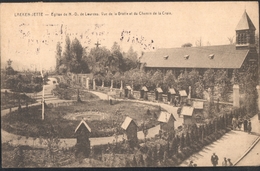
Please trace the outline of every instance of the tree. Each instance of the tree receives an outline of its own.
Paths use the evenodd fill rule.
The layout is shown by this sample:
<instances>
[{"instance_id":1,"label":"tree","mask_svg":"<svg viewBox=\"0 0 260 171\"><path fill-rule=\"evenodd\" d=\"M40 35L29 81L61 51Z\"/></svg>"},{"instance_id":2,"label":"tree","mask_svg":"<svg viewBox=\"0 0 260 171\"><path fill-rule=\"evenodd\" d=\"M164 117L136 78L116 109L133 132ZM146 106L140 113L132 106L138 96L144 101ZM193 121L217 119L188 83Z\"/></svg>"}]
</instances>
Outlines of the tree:
<instances>
[{"instance_id":1,"label":"tree","mask_svg":"<svg viewBox=\"0 0 260 171\"><path fill-rule=\"evenodd\" d=\"M177 86L176 81L175 75L171 72L173 71L168 70L166 73L165 77L164 75L164 80L163 81L164 85L168 88L169 87L173 88Z\"/></svg>"},{"instance_id":2,"label":"tree","mask_svg":"<svg viewBox=\"0 0 260 171\"><path fill-rule=\"evenodd\" d=\"M189 85L190 83L191 89L191 97L195 97L202 98L200 94L201 92L199 91L201 87L200 87L201 85L200 84L201 76L200 76L198 71L194 69L192 71L188 73ZM203 89L202 92L203 94Z\"/></svg>"},{"instance_id":3,"label":"tree","mask_svg":"<svg viewBox=\"0 0 260 171\"><path fill-rule=\"evenodd\" d=\"M139 156L138 166L141 167L145 166L144 165L144 161L143 156L141 153Z\"/></svg>"},{"instance_id":4,"label":"tree","mask_svg":"<svg viewBox=\"0 0 260 171\"><path fill-rule=\"evenodd\" d=\"M202 38L200 37L195 43L197 47L201 47L202 45Z\"/></svg>"},{"instance_id":5,"label":"tree","mask_svg":"<svg viewBox=\"0 0 260 171\"><path fill-rule=\"evenodd\" d=\"M181 46L182 47L190 47L194 46L190 43L186 43Z\"/></svg>"},{"instance_id":6,"label":"tree","mask_svg":"<svg viewBox=\"0 0 260 171\"><path fill-rule=\"evenodd\" d=\"M69 65L69 70L74 73L79 73L83 71L82 64L83 47L82 46L78 39L76 38L72 41L70 49L70 55L71 59Z\"/></svg>"},{"instance_id":7,"label":"tree","mask_svg":"<svg viewBox=\"0 0 260 171\"><path fill-rule=\"evenodd\" d=\"M245 96L244 103L247 113L251 115L252 116L257 113L257 99L258 97L256 88L257 84L258 75L257 71L257 67L256 66L252 66L248 68L248 69L244 75L242 79L243 80Z\"/></svg>"},{"instance_id":8,"label":"tree","mask_svg":"<svg viewBox=\"0 0 260 171\"><path fill-rule=\"evenodd\" d=\"M62 57L62 64L64 64L67 68L68 70L69 68L69 64L71 60L71 52L70 50L71 46L71 42L69 37L67 34L65 41L65 46Z\"/></svg>"},{"instance_id":9,"label":"tree","mask_svg":"<svg viewBox=\"0 0 260 171\"><path fill-rule=\"evenodd\" d=\"M131 45L127 53L124 54L124 65L125 63L124 69L125 67L124 71L127 71L131 69L137 68L138 64L137 56L137 52L134 51L132 46Z\"/></svg>"},{"instance_id":10,"label":"tree","mask_svg":"<svg viewBox=\"0 0 260 171\"><path fill-rule=\"evenodd\" d=\"M84 61L88 64L90 72L91 72L95 75L99 74L104 75L106 74L108 70L107 63L109 56L111 56L111 54L109 50L104 47L99 47L97 48L92 48L90 51L90 52L87 57L84 58Z\"/></svg>"},{"instance_id":11,"label":"tree","mask_svg":"<svg viewBox=\"0 0 260 171\"><path fill-rule=\"evenodd\" d=\"M60 42L57 42L56 49L56 57L55 55L56 59L56 72L59 72L59 68L62 62L61 56L62 54L62 48Z\"/></svg>"},{"instance_id":12,"label":"tree","mask_svg":"<svg viewBox=\"0 0 260 171\"><path fill-rule=\"evenodd\" d=\"M107 63L108 61L108 67L110 71L114 74L117 71L124 71L124 66L123 55L122 55L120 47L117 42L114 42L114 43L111 49L111 56L109 56Z\"/></svg>"},{"instance_id":13,"label":"tree","mask_svg":"<svg viewBox=\"0 0 260 171\"><path fill-rule=\"evenodd\" d=\"M223 68L222 70L218 70L215 76L215 85L217 88L218 93L223 100L227 101L228 99L228 95L229 89L230 79L228 77L227 73Z\"/></svg>"},{"instance_id":14,"label":"tree","mask_svg":"<svg viewBox=\"0 0 260 171\"><path fill-rule=\"evenodd\" d=\"M234 44L233 39L234 41L234 36L232 37L227 37L229 41L230 44Z\"/></svg>"},{"instance_id":15,"label":"tree","mask_svg":"<svg viewBox=\"0 0 260 171\"><path fill-rule=\"evenodd\" d=\"M135 155L134 154L132 161L132 167L136 167L137 165L137 163Z\"/></svg>"},{"instance_id":16,"label":"tree","mask_svg":"<svg viewBox=\"0 0 260 171\"><path fill-rule=\"evenodd\" d=\"M206 89L210 87L212 90L213 92L213 89L215 81L215 73L213 69L208 69L204 72L203 77L203 79L204 85Z\"/></svg>"},{"instance_id":17,"label":"tree","mask_svg":"<svg viewBox=\"0 0 260 171\"><path fill-rule=\"evenodd\" d=\"M163 72L162 74L161 70L158 70L152 75L151 80L154 87L158 87L162 86L163 82L163 77L164 79Z\"/></svg>"},{"instance_id":18,"label":"tree","mask_svg":"<svg viewBox=\"0 0 260 171\"><path fill-rule=\"evenodd\" d=\"M176 89L180 90L184 90L188 91L188 87L190 86L190 82L188 74L189 73L185 70L186 71L181 71L180 75L178 77L178 88Z\"/></svg>"},{"instance_id":19,"label":"tree","mask_svg":"<svg viewBox=\"0 0 260 171\"><path fill-rule=\"evenodd\" d=\"M187 132L186 135L185 140L185 144L188 148L189 147L191 142L190 139L190 133Z\"/></svg>"}]
</instances>

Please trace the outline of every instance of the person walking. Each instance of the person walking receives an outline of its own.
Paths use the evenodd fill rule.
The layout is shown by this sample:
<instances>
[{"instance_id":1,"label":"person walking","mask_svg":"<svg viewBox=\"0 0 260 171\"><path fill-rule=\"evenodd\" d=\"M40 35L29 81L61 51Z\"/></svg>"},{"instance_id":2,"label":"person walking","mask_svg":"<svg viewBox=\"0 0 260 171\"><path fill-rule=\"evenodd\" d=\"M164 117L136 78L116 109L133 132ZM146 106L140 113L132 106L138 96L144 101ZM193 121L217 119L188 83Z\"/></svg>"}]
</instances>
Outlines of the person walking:
<instances>
[{"instance_id":1,"label":"person walking","mask_svg":"<svg viewBox=\"0 0 260 171\"><path fill-rule=\"evenodd\" d=\"M240 131L242 126L243 121L241 117L238 119L238 127Z\"/></svg>"},{"instance_id":2,"label":"person walking","mask_svg":"<svg viewBox=\"0 0 260 171\"><path fill-rule=\"evenodd\" d=\"M247 129L249 134L251 134L252 127L250 119L249 118Z\"/></svg>"},{"instance_id":3,"label":"person walking","mask_svg":"<svg viewBox=\"0 0 260 171\"><path fill-rule=\"evenodd\" d=\"M189 167L193 167L193 161L190 161L189 165L187 166Z\"/></svg>"},{"instance_id":4,"label":"person walking","mask_svg":"<svg viewBox=\"0 0 260 171\"><path fill-rule=\"evenodd\" d=\"M214 152L213 155L211 157L211 162L214 167L216 167L218 164L218 157Z\"/></svg>"},{"instance_id":5,"label":"person walking","mask_svg":"<svg viewBox=\"0 0 260 171\"><path fill-rule=\"evenodd\" d=\"M244 132L247 132L247 128L248 122L246 118L244 118L243 124Z\"/></svg>"},{"instance_id":6,"label":"person walking","mask_svg":"<svg viewBox=\"0 0 260 171\"><path fill-rule=\"evenodd\" d=\"M237 124L237 119L234 117L233 116L232 122L233 130L236 130Z\"/></svg>"},{"instance_id":7,"label":"person walking","mask_svg":"<svg viewBox=\"0 0 260 171\"><path fill-rule=\"evenodd\" d=\"M227 161L228 161L227 166L233 166L233 163L232 163L230 158L228 158Z\"/></svg>"},{"instance_id":8,"label":"person walking","mask_svg":"<svg viewBox=\"0 0 260 171\"><path fill-rule=\"evenodd\" d=\"M222 162L222 166L227 166L228 164L226 157L224 157L224 161Z\"/></svg>"}]
</instances>

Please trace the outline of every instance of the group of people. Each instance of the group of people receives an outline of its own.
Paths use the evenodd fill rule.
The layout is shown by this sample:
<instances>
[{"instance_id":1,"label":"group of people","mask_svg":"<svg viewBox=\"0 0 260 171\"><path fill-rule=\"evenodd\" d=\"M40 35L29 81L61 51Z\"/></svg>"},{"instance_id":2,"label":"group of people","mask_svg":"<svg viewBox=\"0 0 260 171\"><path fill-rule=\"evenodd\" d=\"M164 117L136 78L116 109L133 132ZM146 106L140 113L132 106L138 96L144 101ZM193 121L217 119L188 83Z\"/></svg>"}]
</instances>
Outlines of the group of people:
<instances>
[{"instance_id":1,"label":"group of people","mask_svg":"<svg viewBox=\"0 0 260 171\"><path fill-rule=\"evenodd\" d=\"M218 160L219 160L218 156L214 153L213 154L211 157L211 162L214 167L216 167L218 164ZM233 166L233 163L232 163L230 158L226 159L228 158L224 157L224 161L222 162L222 166ZM189 167L195 167L198 165L196 164L192 161L191 160L188 166Z\"/></svg>"},{"instance_id":2,"label":"group of people","mask_svg":"<svg viewBox=\"0 0 260 171\"><path fill-rule=\"evenodd\" d=\"M234 117L233 116L232 123L233 130L236 130L238 128L240 131L242 127L243 124L243 127L244 131L249 133L250 135L252 128L252 127L250 119L245 119L247 118L242 119L241 117L238 119Z\"/></svg>"},{"instance_id":3,"label":"group of people","mask_svg":"<svg viewBox=\"0 0 260 171\"><path fill-rule=\"evenodd\" d=\"M219 160L218 156L214 153L213 154L211 157L211 162L214 167L216 167L218 164L218 160ZM224 161L222 162L222 166L233 166L233 163L232 163L230 158L226 159L228 158L224 157Z\"/></svg>"}]
</instances>

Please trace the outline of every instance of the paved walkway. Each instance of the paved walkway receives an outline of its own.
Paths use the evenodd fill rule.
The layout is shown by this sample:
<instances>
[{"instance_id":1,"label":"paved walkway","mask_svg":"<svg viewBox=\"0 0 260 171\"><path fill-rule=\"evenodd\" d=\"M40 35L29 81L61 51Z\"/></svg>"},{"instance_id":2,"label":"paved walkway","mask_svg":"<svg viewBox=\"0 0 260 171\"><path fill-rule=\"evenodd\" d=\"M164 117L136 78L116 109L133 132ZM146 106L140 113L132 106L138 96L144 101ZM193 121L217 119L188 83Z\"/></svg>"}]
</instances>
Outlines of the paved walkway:
<instances>
[{"instance_id":1,"label":"paved walkway","mask_svg":"<svg viewBox=\"0 0 260 171\"><path fill-rule=\"evenodd\" d=\"M251 150L256 150L249 156L247 156L240 161L242 162L238 162L242 157L246 155L248 150L250 150L252 144L258 140L260 133L260 129L259 131L260 126L257 115L256 115L251 119L252 125L252 134L249 134L245 132L241 131L233 131L233 130L226 134L218 140L207 146L203 148L200 152L196 153L183 162L180 166L188 166L188 165L191 160L199 166L212 166L211 161L211 156L214 152L218 155L219 159L219 166L221 166L224 157L229 158L230 158L233 164L239 163L239 166L248 166L252 164L253 162L253 165L260 165L259 154L256 153L257 149L259 152L259 145L254 149ZM257 157L258 155L258 159L252 158L253 157Z\"/></svg>"}]
</instances>

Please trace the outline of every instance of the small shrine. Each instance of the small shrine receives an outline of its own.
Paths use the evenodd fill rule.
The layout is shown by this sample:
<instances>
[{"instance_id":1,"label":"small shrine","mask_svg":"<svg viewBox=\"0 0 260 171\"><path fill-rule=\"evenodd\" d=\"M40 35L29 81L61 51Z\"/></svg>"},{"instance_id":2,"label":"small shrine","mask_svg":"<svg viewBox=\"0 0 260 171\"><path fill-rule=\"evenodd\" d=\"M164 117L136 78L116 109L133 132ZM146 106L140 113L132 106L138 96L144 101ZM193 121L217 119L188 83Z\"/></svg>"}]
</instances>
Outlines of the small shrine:
<instances>
[{"instance_id":1,"label":"small shrine","mask_svg":"<svg viewBox=\"0 0 260 171\"><path fill-rule=\"evenodd\" d=\"M161 88L159 87L155 89L155 100L162 101L162 94L163 92Z\"/></svg>"},{"instance_id":2,"label":"small shrine","mask_svg":"<svg viewBox=\"0 0 260 171\"><path fill-rule=\"evenodd\" d=\"M127 85L125 88L125 97L129 98L131 96L131 92L132 90L131 86Z\"/></svg>"},{"instance_id":3,"label":"small shrine","mask_svg":"<svg viewBox=\"0 0 260 171\"><path fill-rule=\"evenodd\" d=\"M143 98L144 100L148 100L148 90L146 86L145 87L144 85L140 91L140 98Z\"/></svg>"},{"instance_id":4,"label":"small shrine","mask_svg":"<svg viewBox=\"0 0 260 171\"><path fill-rule=\"evenodd\" d=\"M189 125L193 123L194 123L193 113L194 109L194 107L188 106L183 106L181 111L181 115L183 115L184 120L183 124L184 122L184 125Z\"/></svg>"},{"instance_id":5,"label":"small shrine","mask_svg":"<svg viewBox=\"0 0 260 171\"><path fill-rule=\"evenodd\" d=\"M185 90L181 90L179 91L180 101L181 105L182 104L186 103L187 98L187 94Z\"/></svg>"},{"instance_id":6,"label":"small shrine","mask_svg":"<svg viewBox=\"0 0 260 171\"><path fill-rule=\"evenodd\" d=\"M172 114L164 111L161 111L159 118L158 116L158 120L160 123L160 129L167 132L174 131L174 123L176 120Z\"/></svg>"},{"instance_id":7,"label":"small shrine","mask_svg":"<svg viewBox=\"0 0 260 171\"><path fill-rule=\"evenodd\" d=\"M167 96L168 97L168 101L171 103L174 103L175 99L175 97L176 93L174 88L169 88Z\"/></svg>"},{"instance_id":8,"label":"small shrine","mask_svg":"<svg viewBox=\"0 0 260 171\"><path fill-rule=\"evenodd\" d=\"M91 129L86 122L82 119L81 121L75 130L75 135L77 139L76 146L76 156L80 153L82 153L85 158L89 157L90 151L90 143L89 136L90 138Z\"/></svg>"},{"instance_id":9,"label":"small shrine","mask_svg":"<svg viewBox=\"0 0 260 171\"><path fill-rule=\"evenodd\" d=\"M136 145L138 143L137 132L138 127L137 125L132 118L128 117L127 116L121 126L121 128L125 130L125 133L127 137L127 139L132 147Z\"/></svg>"}]
</instances>

